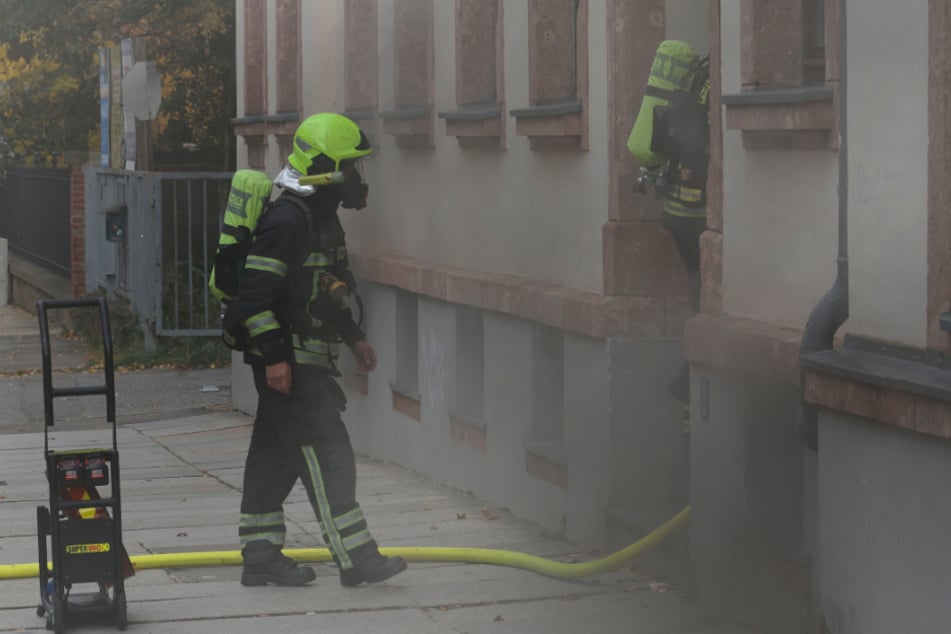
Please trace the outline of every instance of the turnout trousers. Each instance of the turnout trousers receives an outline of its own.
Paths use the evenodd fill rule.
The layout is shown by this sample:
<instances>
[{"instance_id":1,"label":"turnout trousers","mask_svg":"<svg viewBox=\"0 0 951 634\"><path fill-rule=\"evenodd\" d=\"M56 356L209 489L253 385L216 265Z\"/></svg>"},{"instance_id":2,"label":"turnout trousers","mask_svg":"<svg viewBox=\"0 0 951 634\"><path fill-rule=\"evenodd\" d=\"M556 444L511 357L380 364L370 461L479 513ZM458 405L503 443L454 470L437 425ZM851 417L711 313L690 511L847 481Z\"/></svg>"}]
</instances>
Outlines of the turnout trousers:
<instances>
[{"instance_id":1,"label":"turnout trousers","mask_svg":"<svg viewBox=\"0 0 951 634\"><path fill-rule=\"evenodd\" d=\"M265 540L279 547L284 547L286 531L283 504L297 481L301 481L317 519L325 542L342 570L347 570L378 552L362 512L355 498L356 478L355 458L348 433L340 415L346 404L345 396L333 377L320 369L294 364L291 395L286 396L268 388L264 366L252 365L255 385L259 398L244 474L239 535L242 547L255 540Z\"/></svg>"},{"instance_id":2,"label":"turnout trousers","mask_svg":"<svg viewBox=\"0 0 951 634\"><path fill-rule=\"evenodd\" d=\"M700 269L701 258L699 241L701 234L706 230L706 217L680 216L665 212L662 216L662 224L671 234L681 257L686 266L689 288L691 306L694 314L699 313L701 284Z\"/></svg>"}]
</instances>

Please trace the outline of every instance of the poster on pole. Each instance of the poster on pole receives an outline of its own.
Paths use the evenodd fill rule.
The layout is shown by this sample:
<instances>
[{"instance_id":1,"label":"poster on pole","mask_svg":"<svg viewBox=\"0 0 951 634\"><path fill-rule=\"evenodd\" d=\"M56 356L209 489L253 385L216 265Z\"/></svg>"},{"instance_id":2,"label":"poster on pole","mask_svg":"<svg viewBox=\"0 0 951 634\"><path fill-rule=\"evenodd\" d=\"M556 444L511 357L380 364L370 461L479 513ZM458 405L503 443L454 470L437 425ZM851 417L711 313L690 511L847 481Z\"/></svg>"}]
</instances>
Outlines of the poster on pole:
<instances>
[{"instance_id":1,"label":"poster on pole","mask_svg":"<svg viewBox=\"0 0 951 634\"><path fill-rule=\"evenodd\" d=\"M117 169L122 169L123 165L122 139L123 125L123 120L121 102L121 77L122 73L121 54L119 47L113 46L109 48L110 56L110 167Z\"/></svg>"},{"instance_id":2,"label":"poster on pole","mask_svg":"<svg viewBox=\"0 0 951 634\"><path fill-rule=\"evenodd\" d=\"M124 152L124 168L127 170L136 170L136 132L135 117L126 106L126 98L124 94L123 99L123 130ZM125 78L134 64L133 43L132 39L127 38L120 41L122 68L122 77Z\"/></svg>"},{"instance_id":3,"label":"poster on pole","mask_svg":"<svg viewBox=\"0 0 951 634\"><path fill-rule=\"evenodd\" d=\"M110 60L109 49L102 47L99 51L99 83L100 105L100 166L106 168L110 167L110 127L109 123L110 105Z\"/></svg>"}]
</instances>

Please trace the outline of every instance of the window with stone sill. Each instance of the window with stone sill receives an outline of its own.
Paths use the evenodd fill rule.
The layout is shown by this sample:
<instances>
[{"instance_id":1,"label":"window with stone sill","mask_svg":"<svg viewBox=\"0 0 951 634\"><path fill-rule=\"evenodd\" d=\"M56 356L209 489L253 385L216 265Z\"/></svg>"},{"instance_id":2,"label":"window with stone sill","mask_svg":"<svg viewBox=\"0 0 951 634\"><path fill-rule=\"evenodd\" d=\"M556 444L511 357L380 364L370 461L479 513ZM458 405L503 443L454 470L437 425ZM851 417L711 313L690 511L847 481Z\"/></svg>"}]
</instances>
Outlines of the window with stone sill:
<instances>
[{"instance_id":1,"label":"window with stone sill","mask_svg":"<svg viewBox=\"0 0 951 634\"><path fill-rule=\"evenodd\" d=\"M825 57L825 0L803 0L803 55L802 84L807 85L824 83L826 66Z\"/></svg>"},{"instance_id":2,"label":"window with stone sill","mask_svg":"<svg viewBox=\"0 0 951 634\"><path fill-rule=\"evenodd\" d=\"M276 113L269 114L268 91L268 45L266 24L267 18L267 3L262 0L245 0L245 36L244 59L245 73L244 116L232 119L236 136L244 138L247 147L249 168L265 169L270 136L275 136L280 160L288 155L290 147L290 139L299 122L301 109L300 0L279 0L276 9L276 59L281 71L276 78Z\"/></svg>"},{"instance_id":3,"label":"window with stone sill","mask_svg":"<svg viewBox=\"0 0 951 634\"><path fill-rule=\"evenodd\" d=\"M394 0L394 96L395 110L380 113L384 133L393 135L399 147L433 147L434 127L433 115L434 53L434 7L433 0Z\"/></svg>"},{"instance_id":4,"label":"window with stone sill","mask_svg":"<svg viewBox=\"0 0 951 634\"><path fill-rule=\"evenodd\" d=\"M743 144L748 150L767 149L835 149L837 145L836 91L838 82L838 6L836 0L741 0L741 69L742 93L721 95L720 100L725 107L727 129L742 130Z\"/></svg>"},{"instance_id":5,"label":"window with stone sill","mask_svg":"<svg viewBox=\"0 0 951 634\"><path fill-rule=\"evenodd\" d=\"M455 136L461 147L484 146L500 147L504 145L502 62L502 0L456 0L455 11L456 110L439 113L439 117L445 120L447 136Z\"/></svg>"},{"instance_id":6,"label":"window with stone sill","mask_svg":"<svg viewBox=\"0 0 951 634\"><path fill-rule=\"evenodd\" d=\"M265 0L245 0L244 7L245 18L244 34L245 38L244 55L245 79L244 102L244 111L246 116L267 114L267 29L263 27L267 20L267 9Z\"/></svg>"},{"instance_id":7,"label":"window with stone sill","mask_svg":"<svg viewBox=\"0 0 951 634\"><path fill-rule=\"evenodd\" d=\"M276 8L276 52L278 72L276 78L276 104L278 113L299 113L302 107L301 100L301 84L302 80L300 24L301 8L301 0L278 0Z\"/></svg>"},{"instance_id":8,"label":"window with stone sill","mask_svg":"<svg viewBox=\"0 0 951 634\"><path fill-rule=\"evenodd\" d=\"M375 127L378 104L378 25L377 0L348 0L344 5L344 35L345 45L344 68L345 109L344 114L356 122L373 142L375 135Z\"/></svg>"},{"instance_id":9,"label":"window with stone sill","mask_svg":"<svg viewBox=\"0 0 951 634\"><path fill-rule=\"evenodd\" d=\"M588 126L586 109L588 82L587 0L529 0L529 107L512 110L510 114L516 119L516 134L528 137L533 149L561 148L568 149L588 149Z\"/></svg>"}]
</instances>

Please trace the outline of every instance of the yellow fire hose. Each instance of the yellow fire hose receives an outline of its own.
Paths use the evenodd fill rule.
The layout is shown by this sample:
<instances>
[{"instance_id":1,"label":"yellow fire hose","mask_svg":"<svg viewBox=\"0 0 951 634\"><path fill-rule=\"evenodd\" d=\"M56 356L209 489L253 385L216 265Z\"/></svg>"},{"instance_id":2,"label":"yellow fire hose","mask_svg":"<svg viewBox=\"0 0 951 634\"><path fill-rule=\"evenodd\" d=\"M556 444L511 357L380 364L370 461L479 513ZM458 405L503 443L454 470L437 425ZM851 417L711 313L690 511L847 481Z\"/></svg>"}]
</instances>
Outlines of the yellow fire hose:
<instances>
[{"instance_id":1,"label":"yellow fire hose","mask_svg":"<svg viewBox=\"0 0 951 634\"><path fill-rule=\"evenodd\" d=\"M640 555L661 543L672 533L687 522L691 510L687 507L646 536L624 548L600 559L578 563L558 562L523 553L512 551L477 548L429 547L382 547L381 553L388 556L399 556L409 561L426 562L451 562L498 565L518 568L555 578L574 579L596 576L623 568ZM238 565L242 563L241 551L209 551L205 552L172 553L131 556L131 561L136 571L152 569ZM327 562L333 560L327 548L284 549L286 555L301 563ZM0 580L38 577L39 563L0 565Z\"/></svg>"}]
</instances>

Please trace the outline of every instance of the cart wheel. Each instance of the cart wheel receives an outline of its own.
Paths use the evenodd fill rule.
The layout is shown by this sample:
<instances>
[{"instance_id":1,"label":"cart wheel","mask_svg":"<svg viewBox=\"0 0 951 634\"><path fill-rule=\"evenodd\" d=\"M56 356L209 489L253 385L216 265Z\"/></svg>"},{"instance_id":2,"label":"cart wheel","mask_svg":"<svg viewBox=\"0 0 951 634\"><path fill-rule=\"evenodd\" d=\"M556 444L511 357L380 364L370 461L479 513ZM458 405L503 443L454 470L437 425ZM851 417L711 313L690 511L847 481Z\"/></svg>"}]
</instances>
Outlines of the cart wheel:
<instances>
[{"instance_id":1,"label":"cart wheel","mask_svg":"<svg viewBox=\"0 0 951 634\"><path fill-rule=\"evenodd\" d=\"M64 601L58 594L54 594L52 598L52 605L50 615L52 623L52 628L55 634L63 634L66 629L64 609Z\"/></svg>"},{"instance_id":2,"label":"cart wheel","mask_svg":"<svg viewBox=\"0 0 951 634\"><path fill-rule=\"evenodd\" d=\"M126 598L124 592L118 592L115 598L115 625L118 630L125 630L128 624Z\"/></svg>"}]
</instances>

